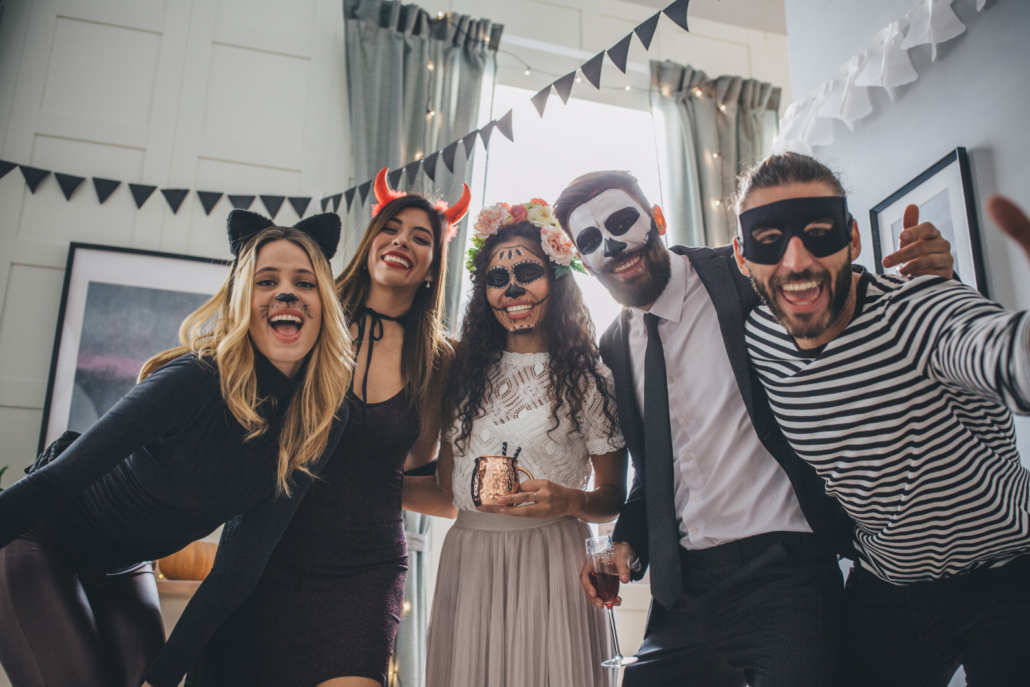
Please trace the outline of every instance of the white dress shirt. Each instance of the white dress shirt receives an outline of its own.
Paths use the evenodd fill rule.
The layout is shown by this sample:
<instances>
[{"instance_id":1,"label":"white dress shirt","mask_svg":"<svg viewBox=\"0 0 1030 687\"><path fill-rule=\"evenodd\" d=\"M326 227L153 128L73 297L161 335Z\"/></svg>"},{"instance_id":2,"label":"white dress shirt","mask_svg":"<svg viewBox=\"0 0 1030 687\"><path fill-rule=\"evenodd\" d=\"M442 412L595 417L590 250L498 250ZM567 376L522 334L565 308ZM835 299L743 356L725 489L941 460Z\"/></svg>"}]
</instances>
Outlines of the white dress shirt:
<instances>
[{"instance_id":1,"label":"white dress shirt","mask_svg":"<svg viewBox=\"0 0 1030 687\"><path fill-rule=\"evenodd\" d=\"M776 531L811 532L788 477L757 436L739 389L725 348L715 306L688 258L670 252L671 280L649 312L660 318L657 327L662 339L668 377L669 413L676 474L675 504L681 536L680 544L687 549L702 549L759 534ZM631 308L629 315L629 343L637 401L644 414L645 353L648 337L641 309Z\"/></svg>"}]
</instances>

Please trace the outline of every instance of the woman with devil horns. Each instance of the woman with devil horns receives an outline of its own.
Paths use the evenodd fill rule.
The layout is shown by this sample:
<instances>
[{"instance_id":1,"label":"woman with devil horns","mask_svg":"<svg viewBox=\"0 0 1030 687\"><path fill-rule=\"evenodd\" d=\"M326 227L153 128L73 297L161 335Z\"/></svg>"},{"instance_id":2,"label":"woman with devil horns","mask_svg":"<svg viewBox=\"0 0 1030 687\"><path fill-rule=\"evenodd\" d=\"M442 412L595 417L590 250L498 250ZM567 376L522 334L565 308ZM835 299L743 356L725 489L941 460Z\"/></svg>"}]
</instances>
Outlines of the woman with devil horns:
<instances>
[{"instance_id":1,"label":"woman with devil horns","mask_svg":"<svg viewBox=\"0 0 1030 687\"><path fill-rule=\"evenodd\" d=\"M136 386L80 437L68 431L41 455L28 476L0 494L0 639L0 660L14 687L137 687L145 680L156 687L175 687L218 626L257 584L263 566L305 492L339 442L348 418L344 398L351 378L351 339L333 289L329 261L341 236L338 215L316 215L288 229L254 213L235 210L227 220L231 249L237 260L220 290L182 323L179 346L146 361ZM190 601L167 643L151 563L210 533L226 522L218 563Z\"/></svg>"},{"instance_id":2,"label":"woman with devil horns","mask_svg":"<svg viewBox=\"0 0 1030 687\"><path fill-rule=\"evenodd\" d=\"M385 169L376 177L373 218L354 256L337 281L338 293L354 339L355 369L349 396L350 420L338 450L308 494L279 543L252 598L231 625L224 628L226 655L202 664L189 684L359 687L384 685L402 610L407 554L402 517L403 470L429 462L436 452L440 423L439 401L444 373L452 354L443 334L441 321L447 245L472 196L466 184L461 200L453 207L389 189ZM453 516L453 509L445 505L436 514Z\"/></svg>"}]
</instances>

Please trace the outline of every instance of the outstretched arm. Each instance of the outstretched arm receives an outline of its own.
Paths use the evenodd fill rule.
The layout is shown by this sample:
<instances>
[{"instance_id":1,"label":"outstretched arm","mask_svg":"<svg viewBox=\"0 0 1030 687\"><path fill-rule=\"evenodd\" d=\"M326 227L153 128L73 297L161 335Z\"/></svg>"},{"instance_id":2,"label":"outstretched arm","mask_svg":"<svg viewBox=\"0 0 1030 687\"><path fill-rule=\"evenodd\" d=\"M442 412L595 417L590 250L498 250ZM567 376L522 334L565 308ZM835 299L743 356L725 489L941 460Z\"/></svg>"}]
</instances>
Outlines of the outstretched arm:
<instances>
[{"instance_id":1,"label":"outstretched arm","mask_svg":"<svg viewBox=\"0 0 1030 687\"><path fill-rule=\"evenodd\" d=\"M220 398L217 380L212 380L196 359L179 358L162 367L137 385L55 459L0 493L0 547L5 546L94 483L139 448L163 436L174 428L187 424L195 413L202 411L201 400L213 394Z\"/></svg>"},{"instance_id":2,"label":"outstretched arm","mask_svg":"<svg viewBox=\"0 0 1030 687\"><path fill-rule=\"evenodd\" d=\"M1014 413L1030 415L1030 312L1013 313L984 298L970 288L950 294L950 298L938 312L940 329L930 361L930 372L942 381L1005 405ZM1030 220L1014 203L996 195L988 201L988 210L1000 228L1017 242L1030 258Z\"/></svg>"}]
</instances>

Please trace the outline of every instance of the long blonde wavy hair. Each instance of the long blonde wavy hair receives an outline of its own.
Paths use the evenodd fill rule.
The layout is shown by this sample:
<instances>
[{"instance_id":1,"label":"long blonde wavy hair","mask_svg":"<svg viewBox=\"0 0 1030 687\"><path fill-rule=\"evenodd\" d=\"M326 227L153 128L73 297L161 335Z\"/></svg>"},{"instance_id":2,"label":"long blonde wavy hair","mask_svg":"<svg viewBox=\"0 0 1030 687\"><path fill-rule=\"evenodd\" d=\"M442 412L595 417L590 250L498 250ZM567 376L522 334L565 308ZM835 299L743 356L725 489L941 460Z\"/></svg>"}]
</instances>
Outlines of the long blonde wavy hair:
<instances>
[{"instance_id":1,"label":"long blonde wavy hair","mask_svg":"<svg viewBox=\"0 0 1030 687\"><path fill-rule=\"evenodd\" d=\"M269 427L257 410L268 399L259 397L253 345L249 336L254 279L258 253L265 244L281 240L290 241L305 251L314 269L322 311L322 326L306 367L302 371L303 379L286 412L280 433L277 483L278 493L289 496L291 477L297 470L311 475L309 467L325 451L334 417L344 401L352 373L352 341L337 296L329 263L314 240L297 228L273 226L260 231L240 250L238 262L217 293L184 320L179 330L180 346L159 353L145 363L139 375L141 381L165 364L186 353L192 353L202 360L213 361L217 366L223 400L236 420L248 431L246 441L263 434Z\"/></svg>"}]
</instances>

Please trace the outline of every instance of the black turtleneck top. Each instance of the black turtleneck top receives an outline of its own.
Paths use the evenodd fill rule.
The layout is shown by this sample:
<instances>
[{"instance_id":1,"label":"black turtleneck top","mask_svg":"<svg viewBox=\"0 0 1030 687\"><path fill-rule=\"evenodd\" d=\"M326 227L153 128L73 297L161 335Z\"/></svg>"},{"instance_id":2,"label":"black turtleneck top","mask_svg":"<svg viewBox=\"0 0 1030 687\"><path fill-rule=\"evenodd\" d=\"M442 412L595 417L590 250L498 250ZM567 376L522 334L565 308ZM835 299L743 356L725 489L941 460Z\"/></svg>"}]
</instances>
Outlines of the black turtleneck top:
<instances>
[{"instance_id":1,"label":"black turtleneck top","mask_svg":"<svg viewBox=\"0 0 1030 687\"><path fill-rule=\"evenodd\" d=\"M196 592L163 649L146 674L153 687L175 687L217 627L251 591L312 479L305 475L296 476L290 498L276 495L279 428L298 383L284 375L255 349L259 395L267 399L258 410L269 423L264 434L245 442L246 432L223 403L216 365L189 355L174 359L141 382L55 459L0 493L0 548L37 525L75 561L80 570L114 572L169 555L227 523L215 567ZM335 450L347 421L346 403L338 412L329 443L312 472L318 473Z\"/></svg>"}]
</instances>

